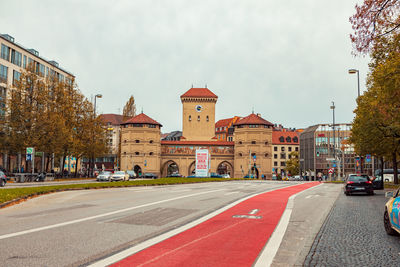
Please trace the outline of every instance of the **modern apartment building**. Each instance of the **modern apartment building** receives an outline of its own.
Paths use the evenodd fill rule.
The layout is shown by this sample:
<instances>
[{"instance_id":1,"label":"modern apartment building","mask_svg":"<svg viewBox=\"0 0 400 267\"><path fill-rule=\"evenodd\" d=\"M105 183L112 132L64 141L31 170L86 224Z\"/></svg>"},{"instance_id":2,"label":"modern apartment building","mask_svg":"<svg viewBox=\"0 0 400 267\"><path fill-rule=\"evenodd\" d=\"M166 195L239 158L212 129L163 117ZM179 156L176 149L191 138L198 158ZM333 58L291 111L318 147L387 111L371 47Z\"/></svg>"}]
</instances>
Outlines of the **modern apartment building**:
<instances>
[{"instance_id":1,"label":"modern apartment building","mask_svg":"<svg viewBox=\"0 0 400 267\"><path fill-rule=\"evenodd\" d=\"M272 158L272 172L276 174L283 176L287 175L285 169L287 160L291 159L291 152L299 152L299 132L294 129L289 129L281 127L274 127L272 134L273 157Z\"/></svg>"},{"instance_id":2,"label":"modern apartment building","mask_svg":"<svg viewBox=\"0 0 400 267\"><path fill-rule=\"evenodd\" d=\"M38 51L34 49L29 49L16 42L14 38L7 34L0 34L0 116L4 115L6 111L6 101L15 82L20 79L22 71L30 66L31 66L36 74L44 78L51 77L56 77L59 81L63 81L69 83L73 83L75 76L71 73L60 67L59 63L53 60L48 60L41 56L40 56ZM16 162L10 159L0 151L0 165L7 166L11 170L16 167Z\"/></svg>"}]
</instances>

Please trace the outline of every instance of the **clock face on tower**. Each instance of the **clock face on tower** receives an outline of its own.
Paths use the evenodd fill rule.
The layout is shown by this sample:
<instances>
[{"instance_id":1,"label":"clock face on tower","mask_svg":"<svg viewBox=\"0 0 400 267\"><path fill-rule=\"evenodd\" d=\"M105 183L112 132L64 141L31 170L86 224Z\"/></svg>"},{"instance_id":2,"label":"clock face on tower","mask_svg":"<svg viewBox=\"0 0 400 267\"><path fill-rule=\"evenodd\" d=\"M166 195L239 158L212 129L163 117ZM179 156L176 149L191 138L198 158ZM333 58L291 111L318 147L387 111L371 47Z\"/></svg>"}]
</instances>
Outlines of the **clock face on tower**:
<instances>
[{"instance_id":1,"label":"clock face on tower","mask_svg":"<svg viewBox=\"0 0 400 267\"><path fill-rule=\"evenodd\" d=\"M202 110L202 106L200 105L196 105L195 109L197 112L201 112Z\"/></svg>"}]
</instances>

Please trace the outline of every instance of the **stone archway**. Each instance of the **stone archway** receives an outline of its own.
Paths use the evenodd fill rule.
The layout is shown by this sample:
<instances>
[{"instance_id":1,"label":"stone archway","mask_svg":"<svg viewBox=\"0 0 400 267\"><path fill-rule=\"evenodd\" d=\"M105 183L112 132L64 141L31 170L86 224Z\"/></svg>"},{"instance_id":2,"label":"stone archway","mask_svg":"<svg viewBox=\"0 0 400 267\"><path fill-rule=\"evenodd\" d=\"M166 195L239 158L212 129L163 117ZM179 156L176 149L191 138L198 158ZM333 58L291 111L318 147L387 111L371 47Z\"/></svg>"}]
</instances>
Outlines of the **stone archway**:
<instances>
[{"instance_id":1,"label":"stone archway","mask_svg":"<svg viewBox=\"0 0 400 267\"><path fill-rule=\"evenodd\" d=\"M173 174L179 174L179 168L178 164L174 161L172 160L168 160L170 161L165 162L162 168L162 177L167 177Z\"/></svg>"},{"instance_id":2,"label":"stone archway","mask_svg":"<svg viewBox=\"0 0 400 267\"><path fill-rule=\"evenodd\" d=\"M189 165L188 170L188 176L195 175L195 161L194 161Z\"/></svg>"},{"instance_id":3,"label":"stone archway","mask_svg":"<svg viewBox=\"0 0 400 267\"><path fill-rule=\"evenodd\" d=\"M136 177L139 177L143 174L142 171L141 167L139 165L135 165L133 171L134 169L134 171L136 175Z\"/></svg>"},{"instance_id":4,"label":"stone archway","mask_svg":"<svg viewBox=\"0 0 400 267\"><path fill-rule=\"evenodd\" d=\"M217 174L221 174L220 175L224 174L228 174L232 177L234 173L234 172L232 164L227 161L223 161L221 162L220 162L217 168Z\"/></svg>"}]
</instances>

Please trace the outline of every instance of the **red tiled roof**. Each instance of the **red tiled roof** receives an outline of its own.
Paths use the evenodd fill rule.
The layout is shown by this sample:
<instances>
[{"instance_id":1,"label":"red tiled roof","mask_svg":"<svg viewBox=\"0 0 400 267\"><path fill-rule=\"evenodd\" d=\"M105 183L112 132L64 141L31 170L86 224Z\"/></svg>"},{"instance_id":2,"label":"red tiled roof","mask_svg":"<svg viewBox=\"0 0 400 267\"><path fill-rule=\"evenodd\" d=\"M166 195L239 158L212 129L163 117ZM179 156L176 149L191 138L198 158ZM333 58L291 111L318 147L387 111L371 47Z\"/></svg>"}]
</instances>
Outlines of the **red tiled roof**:
<instances>
[{"instance_id":1,"label":"red tiled roof","mask_svg":"<svg viewBox=\"0 0 400 267\"><path fill-rule=\"evenodd\" d=\"M119 125L123 123L124 121L124 116L119 114L102 114L98 116L103 120L104 123L111 123L111 125ZM127 117L129 119L133 117Z\"/></svg>"},{"instance_id":2,"label":"red tiled roof","mask_svg":"<svg viewBox=\"0 0 400 267\"><path fill-rule=\"evenodd\" d=\"M187 91L187 92L182 95L181 94L181 98L186 97L191 97L208 98L218 98L218 96L216 95L207 88L192 88Z\"/></svg>"},{"instance_id":3,"label":"red tiled roof","mask_svg":"<svg viewBox=\"0 0 400 267\"><path fill-rule=\"evenodd\" d=\"M162 146L163 145L201 145L218 146L234 146L234 142L222 141L170 141L165 140L161 141Z\"/></svg>"},{"instance_id":4,"label":"red tiled roof","mask_svg":"<svg viewBox=\"0 0 400 267\"><path fill-rule=\"evenodd\" d=\"M215 128L224 127L228 127L230 123L234 118L233 116L233 118L223 119L216 122L215 127Z\"/></svg>"},{"instance_id":5,"label":"red tiled roof","mask_svg":"<svg viewBox=\"0 0 400 267\"><path fill-rule=\"evenodd\" d=\"M298 145L299 143L299 133L295 131L273 131L272 134L272 144L279 145L285 144L287 145L291 144L294 145ZM279 138L281 137L282 135L284 138L284 142L280 142ZM291 142L287 142L286 139L287 137L291 137ZM294 136L295 137L297 137L298 141L296 142L293 141Z\"/></svg>"},{"instance_id":6,"label":"red tiled roof","mask_svg":"<svg viewBox=\"0 0 400 267\"><path fill-rule=\"evenodd\" d=\"M143 113L140 114L128 120L121 124L149 124L162 126L162 125L145 114Z\"/></svg>"},{"instance_id":7,"label":"red tiled roof","mask_svg":"<svg viewBox=\"0 0 400 267\"><path fill-rule=\"evenodd\" d=\"M251 125L249 124L264 125L272 126L274 125L270 122L253 113L252 114L237 121L234 125Z\"/></svg>"}]
</instances>

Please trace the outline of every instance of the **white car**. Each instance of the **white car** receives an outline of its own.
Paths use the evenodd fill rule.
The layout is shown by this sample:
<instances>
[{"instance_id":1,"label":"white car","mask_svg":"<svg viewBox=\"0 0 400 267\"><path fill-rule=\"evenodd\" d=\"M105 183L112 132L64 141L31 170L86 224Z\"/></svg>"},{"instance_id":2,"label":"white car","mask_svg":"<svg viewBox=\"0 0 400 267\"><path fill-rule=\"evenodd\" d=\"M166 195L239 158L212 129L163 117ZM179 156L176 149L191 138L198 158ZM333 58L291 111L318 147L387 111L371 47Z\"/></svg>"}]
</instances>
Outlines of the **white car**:
<instances>
[{"instance_id":1,"label":"white car","mask_svg":"<svg viewBox=\"0 0 400 267\"><path fill-rule=\"evenodd\" d=\"M108 171L103 171L105 172L101 172L97 177L96 180L99 181L110 181L110 176L111 178L112 173Z\"/></svg>"},{"instance_id":2,"label":"white car","mask_svg":"<svg viewBox=\"0 0 400 267\"><path fill-rule=\"evenodd\" d=\"M230 178L230 175L228 174L222 174L222 177L225 178Z\"/></svg>"},{"instance_id":3,"label":"white car","mask_svg":"<svg viewBox=\"0 0 400 267\"><path fill-rule=\"evenodd\" d=\"M113 173L110 178L110 181L128 181L129 179L129 174L128 174L124 171L117 171Z\"/></svg>"}]
</instances>

